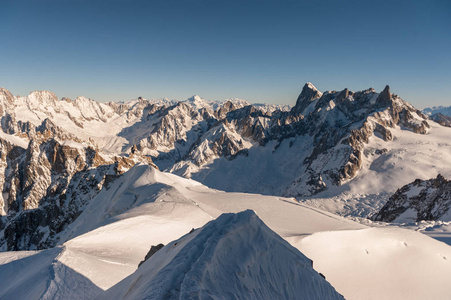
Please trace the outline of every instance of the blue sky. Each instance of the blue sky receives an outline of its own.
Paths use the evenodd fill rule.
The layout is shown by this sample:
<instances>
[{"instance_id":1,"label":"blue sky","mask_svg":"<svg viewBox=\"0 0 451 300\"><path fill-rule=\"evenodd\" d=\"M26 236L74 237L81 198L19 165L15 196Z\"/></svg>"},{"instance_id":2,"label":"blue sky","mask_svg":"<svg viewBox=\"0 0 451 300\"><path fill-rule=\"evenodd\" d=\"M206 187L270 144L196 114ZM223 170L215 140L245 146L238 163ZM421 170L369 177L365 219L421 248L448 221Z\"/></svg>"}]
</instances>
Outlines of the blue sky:
<instances>
[{"instance_id":1,"label":"blue sky","mask_svg":"<svg viewBox=\"0 0 451 300\"><path fill-rule=\"evenodd\" d=\"M0 5L0 85L19 95L25 95L34 90L51 90L59 96L75 97L81 95L100 101L130 100L139 96L147 98L167 98L183 100L195 94L213 100L237 97L254 102L293 104L305 82L312 82L321 90L340 90L346 87L354 91L372 87L380 91L388 83L392 91L420 108L433 105L451 105L451 1L224 1L206 0L168 1L121 1L49 0L19 1L1 0Z\"/></svg>"}]
</instances>

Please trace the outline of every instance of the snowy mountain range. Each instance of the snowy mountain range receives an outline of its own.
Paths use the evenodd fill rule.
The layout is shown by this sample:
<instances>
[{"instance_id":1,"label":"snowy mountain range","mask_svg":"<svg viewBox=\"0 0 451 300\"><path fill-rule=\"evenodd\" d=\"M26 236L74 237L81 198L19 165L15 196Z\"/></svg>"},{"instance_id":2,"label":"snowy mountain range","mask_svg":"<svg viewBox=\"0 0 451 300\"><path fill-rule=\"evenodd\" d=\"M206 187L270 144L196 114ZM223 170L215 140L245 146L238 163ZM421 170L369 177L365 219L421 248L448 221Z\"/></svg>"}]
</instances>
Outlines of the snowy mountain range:
<instances>
[{"instance_id":1,"label":"snowy mountain range","mask_svg":"<svg viewBox=\"0 0 451 300\"><path fill-rule=\"evenodd\" d=\"M432 107L423 109L422 112L427 115L431 116L436 114L440 114L448 116L451 116L451 106L446 107L444 106L434 106Z\"/></svg>"},{"instance_id":2,"label":"snowy mountain range","mask_svg":"<svg viewBox=\"0 0 451 300\"><path fill-rule=\"evenodd\" d=\"M58 241L58 233L64 230L83 210L86 205L103 187L134 165L140 162L157 166L162 170L197 180L210 187L231 192L248 192L299 198L315 195L318 200L308 199L310 204L343 215L356 215L366 217L381 208L390 193L417 178L427 179L441 174L451 178L451 160L449 139L450 129L439 125L396 95L391 94L388 85L380 94L371 88L357 93L348 90L320 92L310 83L306 83L293 107L252 104L240 99L230 99L222 102L208 101L196 95L184 101L138 99L123 103L100 103L83 97L58 99L52 92L36 91L25 97L15 97L6 89L0 89L0 98L2 158L0 164L0 205L2 216L0 220L0 249L39 249L54 246ZM354 195L364 195L374 200L367 203ZM355 203L350 205L349 198Z\"/></svg>"},{"instance_id":3,"label":"snowy mountain range","mask_svg":"<svg viewBox=\"0 0 451 300\"><path fill-rule=\"evenodd\" d=\"M445 299L449 294L451 247L420 233L382 222L440 220L439 230L448 229L449 203L447 178L451 178L451 128L441 119L429 117L390 91L388 85L381 93L371 89L355 92L349 90L320 92L312 83L306 83L293 107L250 103L241 99L209 101L195 95L185 101L136 99L128 102L99 103L83 97L58 99L52 92L36 91L25 97L16 97L4 88L0 89L0 251L0 299L91 299L95 298L154 299L165 298L196 299L204 297L267 298L346 299ZM160 244L167 245L155 253L137 268L152 247ZM377 222L364 219L372 215Z\"/></svg>"}]
</instances>

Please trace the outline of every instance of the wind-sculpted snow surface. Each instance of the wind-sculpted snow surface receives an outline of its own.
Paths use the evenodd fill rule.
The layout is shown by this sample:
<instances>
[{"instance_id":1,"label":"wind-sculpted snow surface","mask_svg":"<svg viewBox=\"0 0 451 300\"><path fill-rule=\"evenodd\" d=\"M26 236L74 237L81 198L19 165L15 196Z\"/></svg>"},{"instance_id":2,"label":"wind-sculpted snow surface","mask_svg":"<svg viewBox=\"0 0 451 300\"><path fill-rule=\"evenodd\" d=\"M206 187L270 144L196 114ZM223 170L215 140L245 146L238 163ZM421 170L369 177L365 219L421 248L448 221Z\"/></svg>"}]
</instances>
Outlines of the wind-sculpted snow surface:
<instances>
[{"instance_id":1,"label":"wind-sculpted snow surface","mask_svg":"<svg viewBox=\"0 0 451 300\"><path fill-rule=\"evenodd\" d=\"M203 227L169 244L155 254L138 269L135 273L101 295L96 299L259 299L343 299L328 282L313 270L311 261L272 231L251 211L246 211L236 214L223 214Z\"/></svg>"},{"instance_id":2,"label":"wind-sculpted snow surface","mask_svg":"<svg viewBox=\"0 0 451 300\"><path fill-rule=\"evenodd\" d=\"M358 300L363 299L370 300L391 299L395 300L406 299L448 299L451 291L450 281L451 273L451 247L415 231L391 227L384 228L372 228L361 230L326 232L316 233L299 241L294 238L288 238L287 240L314 261L315 269L325 275L328 281L348 300Z\"/></svg>"}]
</instances>

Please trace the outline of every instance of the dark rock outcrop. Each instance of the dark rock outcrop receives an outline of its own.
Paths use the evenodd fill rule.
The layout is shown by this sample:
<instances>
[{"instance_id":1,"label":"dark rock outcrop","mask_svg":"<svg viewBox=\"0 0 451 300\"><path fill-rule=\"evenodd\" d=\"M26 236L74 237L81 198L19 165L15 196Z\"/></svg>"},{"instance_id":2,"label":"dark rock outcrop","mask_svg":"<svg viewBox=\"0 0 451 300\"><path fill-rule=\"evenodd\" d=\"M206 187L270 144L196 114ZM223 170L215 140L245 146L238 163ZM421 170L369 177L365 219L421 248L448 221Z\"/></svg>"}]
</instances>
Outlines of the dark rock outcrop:
<instances>
[{"instance_id":1,"label":"dark rock outcrop","mask_svg":"<svg viewBox=\"0 0 451 300\"><path fill-rule=\"evenodd\" d=\"M155 246L152 245L149 251L146 255L143 261L142 261L138 264L138 268L146 261L158 251L165 246L161 243Z\"/></svg>"},{"instance_id":2,"label":"dark rock outcrop","mask_svg":"<svg viewBox=\"0 0 451 300\"><path fill-rule=\"evenodd\" d=\"M402 221L418 222L424 220L439 220L448 212L451 205L451 181L447 180L440 173L435 179L423 180L418 179L411 183L404 186L396 191L396 193L390 197L388 201L378 213L372 219L379 221L391 222ZM409 210L411 212L407 215L401 216Z\"/></svg>"}]
</instances>

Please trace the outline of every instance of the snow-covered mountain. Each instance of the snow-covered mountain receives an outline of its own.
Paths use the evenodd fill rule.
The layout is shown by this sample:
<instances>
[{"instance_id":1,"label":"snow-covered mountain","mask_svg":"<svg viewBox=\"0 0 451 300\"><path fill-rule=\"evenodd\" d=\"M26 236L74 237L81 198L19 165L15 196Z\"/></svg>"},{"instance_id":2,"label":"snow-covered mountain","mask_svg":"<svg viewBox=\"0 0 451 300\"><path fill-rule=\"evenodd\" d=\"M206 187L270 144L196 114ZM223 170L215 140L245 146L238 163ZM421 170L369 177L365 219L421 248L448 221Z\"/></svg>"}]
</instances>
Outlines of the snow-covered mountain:
<instances>
[{"instance_id":1,"label":"snow-covered mountain","mask_svg":"<svg viewBox=\"0 0 451 300\"><path fill-rule=\"evenodd\" d=\"M360 224L331 213L366 217L381 208L390 194L417 178L451 178L450 128L432 120L399 97L391 93L388 86L380 93L372 89L354 92L347 90L321 92L310 83L305 84L294 107L250 104L240 98L218 102L196 96L181 102L140 98L125 103L100 103L80 96L74 100L63 98L59 100L52 92L34 92L26 97L15 97L6 89L0 89L0 299L74 299L119 296L134 298L168 295L197 298L201 296L220 296L229 291L230 296L243 297L253 288L252 295L274 298L282 293L289 298L302 292L310 298L339 297L333 289L348 299L442 299L449 295L451 247L418 232L361 219ZM417 181L400 189L398 197L387 202L388 212L402 212L401 219L417 214L416 222L431 214L432 219L448 220L447 180ZM137 268L153 245L167 245ZM322 272L333 288L315 272ZM379 220L400 220L400 215ZM450 224L440 223L440 231ZM40 251L7 251L45 249ZM214 278L222 278L219 286Z\"/></svg>"},{"instance_id":2,"label":"snow-covered mountain","mask_svg":"<svg viewBox=\"0 0 451 300\"><path fill-rule=\"evenodd\" d=\"M54 248L38 251L13 251L0 253L0 299L91 299L129 291L129 296L137 295L140 300L144 294L168 290L179 282L182 292L211 289L214 284L213 278L223 278L224 285L215 286L217 291L241 292L235 281L257 288L278 283L288 276L288 281L300 278L285 288L274 286L273 292L307 287L305 293L312 297L320 288L323 294L332 296L330 287L310 268L311 263L278 237L275 232L313 261L313 269L322 273L334 288L347 299L441 299L449 296L449 288L451 247L415 231L390 227L369 227L315 208L310 207L289 198L238 193L228 193L210 189L197 182L159 171L147 165L137 165L118 177L108 188L101 191L89 202L79 217L60 234L60 245ZM138 268L151 246L161 244L167 245ZM149 284L156 284L165 278L179 278L180 282L167 280L156 289L148 291ZM227 215L203 227L207 223L225 213L237 213L247 209L256 211L235 215ZM188 267L187 272L181 272L178 267ZM292 261L300 261L298 266Z\"/></svg>"},{"instance_id":3,"label":"snow-covered mountain","mask_svg":"<svg viewBox=\"0 0 451 300\"><path fill-rule=\"evenodd\" d=\"M444 126L451 127L451 105L450 107L438 106L433 106L435 107L427 108L423 109L422 112L427 115L433 120L438 123Z\"/></svg>"}]
</instances>

